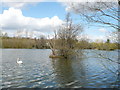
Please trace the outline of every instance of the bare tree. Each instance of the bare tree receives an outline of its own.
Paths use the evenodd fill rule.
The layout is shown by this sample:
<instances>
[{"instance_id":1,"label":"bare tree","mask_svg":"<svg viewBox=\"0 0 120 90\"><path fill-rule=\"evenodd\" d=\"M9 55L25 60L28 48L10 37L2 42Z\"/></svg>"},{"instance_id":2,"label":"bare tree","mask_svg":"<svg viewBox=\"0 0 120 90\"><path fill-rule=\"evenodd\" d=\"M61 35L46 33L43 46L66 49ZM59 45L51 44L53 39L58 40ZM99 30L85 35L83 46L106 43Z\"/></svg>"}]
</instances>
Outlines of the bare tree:
<instances>
[{"instance_id":1,"label":"bare tree","mask_svg":"<svg viewBox=\"0 0 120 90\"><path fill-rule=\"evenodd\" d=\"M76 52L74 52L76 48L76 42L78 41L77 38L77 37L83 30L81 26L82 25L77 24L73 24L73 22L71 18L70 19L70 15L69 12L66 16L66 18L65 23L60 26L58 30L54 30L54 38L50 39L49 37L49 45L52 51L52 55L49 57L59 57L68 58L74 54Z\"/></svg>"},{"instance_id":2,"label":"bare tree","mask_svg":"<svg viewBox=\"0 0 120 90\"><path fill-rule=\"evenodd\" d=\"M65 24L62 25L57 32L58 38L56 46L57 44L58 54L59 55L65 58L68 58L74 54L75 52L77 40L77 37L83 30L81 26L82 25L77 24L73 24L73 22L71 18L70 19L70 15L69 12L66 16Z\"/></svg>"},{"instance_id":3,"label":"bare tree","mask_svg":"<svg viewBox=\"0 0 120 90\"><path fill-rule=\"evenodd\" d=\"M117 3L119 2L113 2L115 1L111 2L104 2L100 1L102 2L81 2L77 3L79 2L75 3L71 2L67 3L68 8L69 6L68 10L80 15L88 22L97 23L100 25L105 26L105 25L108 26L112 27L117 30L120 30L120 25L119 27L118 22L120 22L120 17L119 15L120 11L119 7L120 9L120 4Z\"/></svg>"},{"instance_id":4,"label":"bare tree","mask_svg":"<svg viewBox=\"0 0 120 90\"><path fill-rule=\"evenodd\" d=\"M49 57L53 57L57 55L56 50L57 45L56 47L57 35L58 37L56 30L54 30L54 34L52 40L48 35L49 40L48 41L49 46L52 51L52 55Z\"/></svg>"}]
</instances>

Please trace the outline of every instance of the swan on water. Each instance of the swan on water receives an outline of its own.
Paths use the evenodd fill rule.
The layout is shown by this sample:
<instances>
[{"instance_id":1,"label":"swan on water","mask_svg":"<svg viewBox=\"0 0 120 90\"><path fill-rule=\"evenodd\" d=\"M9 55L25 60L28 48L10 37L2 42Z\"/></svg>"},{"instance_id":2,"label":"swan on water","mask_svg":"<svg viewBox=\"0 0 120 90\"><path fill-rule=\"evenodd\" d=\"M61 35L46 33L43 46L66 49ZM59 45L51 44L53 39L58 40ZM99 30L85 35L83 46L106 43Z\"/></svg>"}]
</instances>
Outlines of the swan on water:
<instances>
[{"instance_id":1,"label":"swan on water","mask_svg":"<svg viewBox=\"0 0 120 90\"><path fill-rule=\"evenodd\" d=\"M19 59L21 58L17 58L17 62L18 64L22 64L23 62Z\"/></svg>"}]
</instances>

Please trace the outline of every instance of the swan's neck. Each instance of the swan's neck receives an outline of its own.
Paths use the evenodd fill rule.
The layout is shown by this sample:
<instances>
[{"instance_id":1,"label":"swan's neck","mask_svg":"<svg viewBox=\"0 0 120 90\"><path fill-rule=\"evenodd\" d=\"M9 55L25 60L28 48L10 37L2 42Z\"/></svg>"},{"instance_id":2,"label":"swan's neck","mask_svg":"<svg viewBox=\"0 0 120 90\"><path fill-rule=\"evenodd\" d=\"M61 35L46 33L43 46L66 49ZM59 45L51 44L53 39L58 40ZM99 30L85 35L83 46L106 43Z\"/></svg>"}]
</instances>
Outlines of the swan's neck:
<instances>
[{"instance_id":1,"label":"swan's neck","mask_svg":"<svg viewBox=\"0 0 120 90\"><path fill-rule=\"evenodd\" d=\"M18 61L20 61L19 57L17 60Z\"/></svg>"}]
</instances>

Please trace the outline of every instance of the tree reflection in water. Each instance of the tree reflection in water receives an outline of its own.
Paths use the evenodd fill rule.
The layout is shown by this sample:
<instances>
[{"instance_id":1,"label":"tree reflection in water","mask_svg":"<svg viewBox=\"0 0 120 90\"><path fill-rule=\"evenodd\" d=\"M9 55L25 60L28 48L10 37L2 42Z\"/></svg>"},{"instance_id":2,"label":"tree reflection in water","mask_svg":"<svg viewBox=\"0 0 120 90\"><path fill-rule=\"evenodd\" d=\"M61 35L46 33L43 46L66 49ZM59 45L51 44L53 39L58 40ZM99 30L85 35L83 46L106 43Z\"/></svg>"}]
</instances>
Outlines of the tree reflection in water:
<instances>
[{"instance_id":1,"label":"tree reflection in water","mask_svg":"<svg viewBox=\"0 0 120 90\"><path fill-rule=\"evenodd\" d=\"M74 60L76 59L72 60L74 59L66 60L62 58L60 60L60 58L58 59L52 59L52 64L54 71L55 75L56 73L55 80L57 84L58 82L58 86L61 87L82 87L83 85L83 80L85 83L86 78L85 80L86 77L85 76L84 67L82 63L82 60Z\"/></svg>"}]
</instances>

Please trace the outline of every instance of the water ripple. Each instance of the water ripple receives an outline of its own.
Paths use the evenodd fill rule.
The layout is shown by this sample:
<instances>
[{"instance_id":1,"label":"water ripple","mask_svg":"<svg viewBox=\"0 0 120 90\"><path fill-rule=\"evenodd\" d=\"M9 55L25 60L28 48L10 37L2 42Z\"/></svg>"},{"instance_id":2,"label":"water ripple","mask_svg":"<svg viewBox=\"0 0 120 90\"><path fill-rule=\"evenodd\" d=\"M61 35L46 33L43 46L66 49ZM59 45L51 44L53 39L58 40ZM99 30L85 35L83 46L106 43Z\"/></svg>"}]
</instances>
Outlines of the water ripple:
<instances>
[{"instance_id":1,"label":"water ripple","mask_svg":"<svg viewBox=\"0 0 120 90\"><path fill-rule=\"evenodd\" d=\"M50 50L29 50L23 49L25 50L21 50L15 49L17 50L10 49L12 50L2 50L4 51L3 56L2 77L2 87L5 88L29 88L44 88L61 87L82 88L111 88L118 87L118 86L120 83L117 76L118 76L116 72L117 72L116 68L112 68L112 64L113 65L116 67L117 64L112 63L112 62L108 64L107 61L103 60L102 61L107 66L105 67L99 63L101 63L101 61L97 59L95 58L86 58L75 60L53 60L48 57L50 53ZM16 58L20 55L23 60L24 64L22 65L20 65L16 64ZM111 71L106 68L108 68L115 72L115 73L109 72ZM116 56L116 53L112 52L111 53L113 54L110 54ZM94 53L88 53L90 55Z\"/></svg>"}]
</instances>

